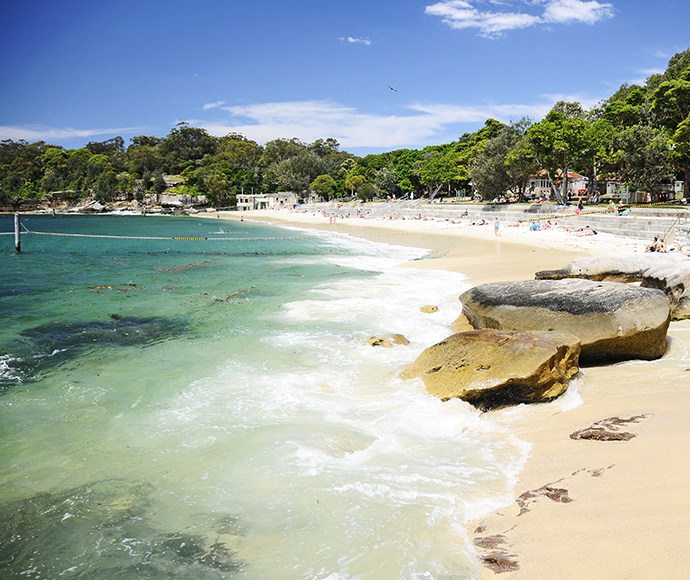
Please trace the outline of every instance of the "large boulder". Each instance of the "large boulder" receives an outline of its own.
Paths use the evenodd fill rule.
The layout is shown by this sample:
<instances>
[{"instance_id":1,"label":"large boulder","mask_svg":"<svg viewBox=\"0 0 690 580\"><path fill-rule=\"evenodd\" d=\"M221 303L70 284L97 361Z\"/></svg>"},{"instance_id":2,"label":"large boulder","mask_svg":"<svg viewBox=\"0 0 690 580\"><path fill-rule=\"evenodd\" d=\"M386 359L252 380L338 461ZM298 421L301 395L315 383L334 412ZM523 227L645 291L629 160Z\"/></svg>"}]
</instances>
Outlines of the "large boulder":
<instances>
[{"instance_id":1,"label":"large boulder","mask_svg":"<svg viewBox=\"0 0 690 580\"><path fill-rule=\"evenodd\" d=\"M489 330L480 330L454 334L441 342L426 349L415 362L401 373L401 378L422 378L429 393L442 399L461 398L484 411L513 404L549 401L557 397L567 389L569 379L578 371L579 341L574 335L562 332L508 332Z\"/></svg>"},{"instance_id":2,"label":"large boulder","mask_svg":"<svg viewBox=\"0 0 690 580\"><path fill-rule=\"evenodd\" d=\"M641 287L656 288L665 292L672 306L672 318L680 319L688 317L687 306L687 298L690 287L690 258L686 262L664 263L653 266L646 270L642 278ZM681 306L681 299L685 296Z\"/></svg>"},{"instance_id":3,"label":"large boulder","mask_svg":"<svg viewBox=\"0 0 690 580\"><path fill-rule=\"evenodd\" d=\"M540 271L535 274L535 279L548 279L555 280L569 278L580 278L598 281L631 282L640 282L648 269L662 265L673 267L678 264L690 264L690 258L680 253L645 253L636 255L617 257L586 257L575 260L561 269Z\"/></svg>"},{"instance_id":4,"label":"large boulder","mask_svg":"<svg viewBox=\"0 0 690 580\"><path fill-rule=\"evenodd\" d=\"M686 319L690 318L690 287L687 287L676 305L674 305L672 312L672 317L677 320Z\"/></svg>"},{"instance_id":5,"label":"large boulder","mask_svg":"<svg viewBox=\"0 0 690 580\"><path fill-rule=\"evenodd\" d=\"M650 253L621 257L591 257L575 260L562 269L536 272L535 278L542 280L556 280L568 278L579 278L600 281L611 281L631 283L640 282L642 287L656 288L664 291L668 297L672 307L672 319L682 319L690 317L688 301L690 295L686 294L690 289L690 257L674 251L674 253ZM681 298L686 295L681 305Z\"/></svg>"},{"instance_id":6,"label":"large boulder","mask_svg":"<svg viewBox=\"0 0 690 580\"><path fill-rule=\"evenodd\" d=\"M666 334L670 321L670 302L661 290L614 282L597 282L580 279L566 280L534 280L492 283L475 287L462 294L463 313L475 329L522 330L559 330L572 333L581 340L581 362L586 364L635 359L651 360L661 357L666 351Z\"/></svg>"}]
</instances>

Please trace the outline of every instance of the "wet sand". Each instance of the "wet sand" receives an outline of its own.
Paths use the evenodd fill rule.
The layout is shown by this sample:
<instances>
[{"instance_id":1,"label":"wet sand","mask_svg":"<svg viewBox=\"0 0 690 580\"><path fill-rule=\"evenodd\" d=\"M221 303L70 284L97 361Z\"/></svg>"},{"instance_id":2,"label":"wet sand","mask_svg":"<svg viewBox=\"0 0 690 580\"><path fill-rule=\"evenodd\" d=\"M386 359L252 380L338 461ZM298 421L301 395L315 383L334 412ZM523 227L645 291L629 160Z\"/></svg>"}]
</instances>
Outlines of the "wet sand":
<instances>
[{"instance_id":1,"label":"wet sand","mask_svg":"<svg viewBox=\"0 0 690 580\"><path fill-rule=\"evenodd\" d=\"M516 502L475 522L466 522L466 529L485 565L479 579L499 578L503 580L604 579L646 580L650 578L679 579L690 576L688 531L690 527L690 463L686 458L690 434L690 321L670 323L667 355L656 361L634 361L580 370L564 399L544 405L522 406L491 412L490 417L532 445L531 454L514 487ZM535 271L562 267L576 257L592 255L628 255L644 251L645 241L607 235L577 236L563 230L530 231L527 227L502 226L498 238L491 227L428 221L340 220L334 224L321 214L261 211L245 213L243 218L370 237L378 241L430 249L429 258L405 264L401 267L454 270L468 275L471 284L534 278ZM604 441L573 439L569 435L603 420L614 418L612 431L635 435L627 441ZM221 216L240 219L237 213Z\"/></svg>"}]
</instances>

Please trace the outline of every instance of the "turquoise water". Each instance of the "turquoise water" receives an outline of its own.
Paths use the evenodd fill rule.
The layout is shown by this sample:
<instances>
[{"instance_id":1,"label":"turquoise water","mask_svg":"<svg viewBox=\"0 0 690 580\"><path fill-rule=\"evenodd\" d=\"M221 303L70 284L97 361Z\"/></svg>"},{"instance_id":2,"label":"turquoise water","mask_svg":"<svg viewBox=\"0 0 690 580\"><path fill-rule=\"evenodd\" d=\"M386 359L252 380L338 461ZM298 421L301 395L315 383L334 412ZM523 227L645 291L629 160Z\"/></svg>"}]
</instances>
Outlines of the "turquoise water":
<instances>
[{"instance_id":1,"label":"turquoise water","mask_svg":"<svg viewBox=\"0 0 690 580\"><path fill-rule=\"evenodd\" d=\"M461 313L457 297L467 286L461 274L395 268L397 264L423 256L422 251L333 234L192 217L90 216L21 216L24 228L36 232L167 238L159 240L22 235L22 253L15 254L12 236L0 236L0 456L0 577L5 578L171 578L324 579L475 578L480 570L463 528L464 522L509 500L512 482L528 451L523 443L462 402L442 403L426 394L420 381L400 381L395 375L425 348L451 334L450 323ZM368 347L367 338L392 333L405 334L411 344L388 349ZM0 216L0 233L13 231L13 216ZM420 313L426 303L440 306L436 315Z\"/></svg>"}]
</instances>

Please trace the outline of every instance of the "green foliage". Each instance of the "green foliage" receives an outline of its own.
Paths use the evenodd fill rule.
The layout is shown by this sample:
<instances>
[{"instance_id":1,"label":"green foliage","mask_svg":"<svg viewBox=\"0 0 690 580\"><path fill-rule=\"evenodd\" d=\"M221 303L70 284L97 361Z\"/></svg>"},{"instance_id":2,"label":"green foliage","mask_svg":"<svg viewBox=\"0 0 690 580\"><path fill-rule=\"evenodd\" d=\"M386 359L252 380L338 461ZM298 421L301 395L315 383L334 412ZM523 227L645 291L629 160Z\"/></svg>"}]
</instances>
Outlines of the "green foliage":
<instances>
[{"instance_id":1,"label":"green foliage","mask_svg":"<svg viewBox=\"0 0 690 580\"><path fill-rule=\"evenodd\" d=\"M671 175L669 139L662 130L645 125L636 125L615 134L612 140L616 165L624 182L634 190L651 191L659 184L670 179Z\"/></svg>"},{"instance_id":2,"label":"green foliage","mask_svg":"<svg viewBox=\"0 0 690 580\"><path fill-rule=\"evenodd\" d=\"M357 192L357 196L364 202L370 201L375 198L376 193L376 189L374 185L369 183L363 183L359 188Z\"/></svg>"},{"instance_id":3,"label":"green foliage","mask_svg":"<svg viewBox=\"0 0 690 580\"><path fill-rule=\"evenodd\" d=\"M218 157L241 169L253 169L258 167L262 152L262 148L254 141L250 140L240 134L232 133L219 139L218 150Z\"/></svg>"},{"instance_id":4,"label":"green foliage","mask_svg":"<svg viewBox=\"0 0 690 580\"><path fill-rule=\"evenodd\" d=\"M510 190L523 193L530 176L535 174L539 169L531 156L519 153L520 149L516 148L522 138L526 129L530 123L529 119L524 119L519 122L503 128L499 134L486 142L478 152L469 170L473 188L480 194L483 199L493 199L501 196ZM509 159L509 154L516 149L515 155Z\"/></svg>"},{"instance_id":5,"label":"green foliage","mask_svg":"<svg viewBox=\"0 0 690 580\"><path fill-rule=\"evenodd\" d=\"M141 135L132 138L127 148L120 136L70 150L42 142L0 141L0 199L5 205L59 191L64 198L92 193L104 201L119 191L164 190L163 174L182 174L185 182L175 190L208 195L214 204L229 205L240 191L268 192L287 189L302 195L311 188L328 197L357 193L362 198L413 194L417 197L441 191L467 190L470 182L488 199L506 190L523 191L527 177L543 171L563 202L568 168L587 173L593 188L597 173L623 179L633 187L648 188L656 181L683 176L690 191L690 49L672 56L664 73L650 76L644 85L624 85L592 111L586 112L579 103L558 102L543 120L530 126L525 120L507 126L491 118L477 132L464 134L455 141L419 149L403 149L357 158L342 149L336 138L324 138L307 145L296 138L274 139L263 146L235 132L217 139L204 129L180 122L164 137Z\"/></svg>"},{"instance_id":6,"label":"green foliage","mask_svg":"<svg viewBox=\"0 0 690 580\"><path fill-rule=\"evenodd\" d=\"M588 135L590 123L579 103L567 103L562 101L557 103L542 121L531 126L525 133L525 139L520 142L519 152L527 159L534 159L546 174L556 195L559 205L565 205L567 199L568 183L568 173L573 165L590 153L592 145Z\"/></svg>"},{"instance_id":7,"label":"green foliage","mask_svg":"<svg viewBox=\"0 0 690 580\"><path fill-rule=\"evenodd\" d=\"M313 191L322 198L329 199L336 193L337 187L336 181L328 174L324 174L317 177L311 184L311 190Z\"/></svg>"},{"instance_id":8,"label":"green foliage","mask_svg":"<svg viewBox=\"0 0 690 580\"><path fill-rule=\"evenodd\" d=\"M207 155L215 155L218 145L218 140L207 133L206 129L191 127L185 121L176 125L162 142L157 146L161 156L164 160L164 165L170 173L179 173L187 167L200 161Z\"/></svg>"},{"instance_id":9,"label":"green foliage","mask_svg":"<svg viewBox=\"0 0 690 580\"><path fill-rule=\"evenodd\" d=\"M358 174L353 174L348 177L345 182L345 187L352 192L356 192L366 183L366 179L362 175Z\"/></svg>"}]
</instances>

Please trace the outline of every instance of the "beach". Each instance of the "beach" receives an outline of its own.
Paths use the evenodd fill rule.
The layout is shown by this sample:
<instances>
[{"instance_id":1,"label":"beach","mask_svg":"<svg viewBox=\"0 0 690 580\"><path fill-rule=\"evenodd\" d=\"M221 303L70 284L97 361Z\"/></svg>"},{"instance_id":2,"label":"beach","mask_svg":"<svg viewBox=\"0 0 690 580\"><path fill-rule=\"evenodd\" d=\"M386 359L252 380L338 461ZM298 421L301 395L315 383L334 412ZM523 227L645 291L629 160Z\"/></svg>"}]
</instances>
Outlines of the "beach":
<instances>
[{"instance_id":1,"label":"beach","mask_svg":"<svg viewBox=\"0 0 690 580\"><path fill-rule=\"evenodd\" d=\"M578 578L594 577L606 579L686 578L690 567L685 557L690 516L688 496L690 469L684 455L690 443L688 381L690 377L690 322L671 322L666 355L657 361L634 361L581 369L568 390L569 404L520 406L491 412L494 420L531 445L529 457L513 489L515 502L464 525L476 548L478 557L495 567L484 567L479 578L529 579ZM261 221L293 227L325 230L392 244L422 247L429 251L427 258L406 263L400 267L460 272L468 276L470 285L533 278L536 271L563 267L573 259L586 256L623 256L643 252L647 241L605 234L585 235L556 228L534 232L524 225L501 223L500 236L495 235L493 223L481 226L426 220L331 219L320 212L263 211L217 214L223 218ZM635 435L628 441L575 440L570 434L612 417L615 429Z\"/></svg>"}]
</instances>

